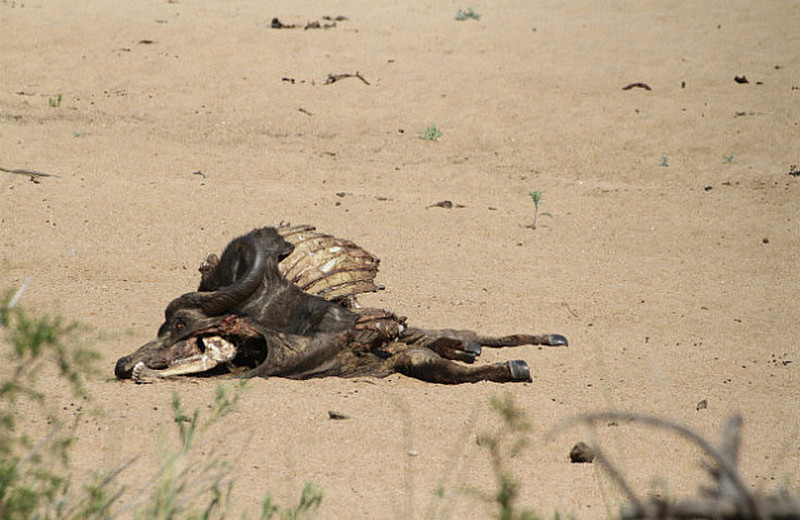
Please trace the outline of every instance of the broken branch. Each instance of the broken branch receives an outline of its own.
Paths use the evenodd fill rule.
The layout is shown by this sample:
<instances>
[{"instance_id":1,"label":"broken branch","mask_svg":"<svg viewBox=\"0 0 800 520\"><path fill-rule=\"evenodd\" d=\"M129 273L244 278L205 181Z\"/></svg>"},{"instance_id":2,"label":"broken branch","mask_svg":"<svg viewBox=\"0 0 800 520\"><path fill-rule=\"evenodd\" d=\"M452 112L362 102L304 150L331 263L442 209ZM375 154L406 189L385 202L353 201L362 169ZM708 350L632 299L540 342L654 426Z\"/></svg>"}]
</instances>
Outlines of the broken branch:
<instances>
[{"instance_id":1,"label":"broken branch","mask_svg":"<svg viewBox=\"0 0 800 520\"><path fill-rule=\"evenodd\" d=\"M620 420L640 423L658 428L674 431L696 445L715 462L716 466L711 472L719 487L711 500L699 501L674 502L666 499L652 499L646 504L634 494L619 472L598 452L598 461L603 464L631 501L632 505L624 507L621 513L622 519L647 518L729 518L747 519L788 518L782 514L789 511L789 518L800 518L800 504L786 495L758 497L749 491L737 471L737 462L741 416L733 415L726 424L719 450L688 427L656 417L624 412L601 412L579 416L567 421L565 427L570 427L579 422L591 424L601 421Z\"/></svg>"},{"instance_id":2,"label":"broken branch","mask_svg":"<svg viewBox=\"0 0 800 520\"><path fill-rule=\"evenodd\" d=\"M3 167L0 167L0 171L12 174L26 175L31 177L32 179L35 177L59 177L58 175L39 171L24 169L7 169Z\"/></svg>"},{"instance_id":3,"label":"broken branch","mask_svg":"<svg viewBox=\"0 0 800 520\"><path fill-rule=\"evenodd\" d=\"M325 83L326 85L333 83L342 79L353 77L360 79L365 85L370 85L369 81L360 74L360 72L356 72L355 74L348 73L336 74L328 74L328 77Z\"/></svg>"}]
</instances>

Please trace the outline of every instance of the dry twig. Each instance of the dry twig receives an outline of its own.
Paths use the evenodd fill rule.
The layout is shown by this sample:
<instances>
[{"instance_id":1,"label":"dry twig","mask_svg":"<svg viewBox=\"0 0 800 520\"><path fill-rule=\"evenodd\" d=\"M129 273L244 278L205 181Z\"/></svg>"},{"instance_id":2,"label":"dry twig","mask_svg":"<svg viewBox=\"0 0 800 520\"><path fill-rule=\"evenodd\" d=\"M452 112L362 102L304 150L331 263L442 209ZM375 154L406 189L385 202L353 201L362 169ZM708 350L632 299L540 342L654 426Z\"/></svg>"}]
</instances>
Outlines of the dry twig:
<instances>
[{"instance_id":1,"label":"dry twig","mask_svg":"<svg viewBox=\"0 0 800 520\"><path fill-rule=\"evenodd\" d=\"M8 169L0 166L0 171L8 173L13 174L25 175L30 177L32 181L37 182L34 178L49 177L53 177L58 178L59 176L55 174L47 173L39 171L24 169Z\"/></svg>"},{"instance_id":2,"label":"dry twig","mask_svg":"<svg viewBox=\"0 0 800 520\"><path fill-rule=\"evenodd\" d=\"M325 83L326 85L329 84L334 83L342 79L353 77L360 79L363 83L367 85L371 85L368 80L363 77L359 71L354 74L349 73L335 74L328 74L328 77Z\"/></svg>"}]
</instances>

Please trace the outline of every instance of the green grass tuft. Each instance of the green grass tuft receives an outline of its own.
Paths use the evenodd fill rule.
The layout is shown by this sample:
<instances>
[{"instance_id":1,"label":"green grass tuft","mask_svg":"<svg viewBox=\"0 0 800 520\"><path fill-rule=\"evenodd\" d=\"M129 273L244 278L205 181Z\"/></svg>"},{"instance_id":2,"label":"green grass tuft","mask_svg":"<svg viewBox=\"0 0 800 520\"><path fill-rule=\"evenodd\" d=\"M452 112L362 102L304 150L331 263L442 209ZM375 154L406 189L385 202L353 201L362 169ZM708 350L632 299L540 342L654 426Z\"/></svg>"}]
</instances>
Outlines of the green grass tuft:
<instances>
[{"instance_id":1,"label":"green grass tuft","mask_svg":"<svg viewBox=\"0 0 800 520\"><path fill-rule=\"evenodd\" d=\"M420 136L424 140L431 141L435 141L439 139L443 134L440 130L437 129L435 124L432 124L424 130Z\"/></svg>"},{"instance_id":2,"label":"green grass tuft","mask_svg":"<svg viewBox=\"0 0 800 520\"><path fill-rule=\"evenodd\" d=\"M465 9L459 9L454 17L458 21L465 21L471 19L473 19L477 21L480 20L481 15L473 10L470 6L469 8Z\"/></svg>"}]
</instances>

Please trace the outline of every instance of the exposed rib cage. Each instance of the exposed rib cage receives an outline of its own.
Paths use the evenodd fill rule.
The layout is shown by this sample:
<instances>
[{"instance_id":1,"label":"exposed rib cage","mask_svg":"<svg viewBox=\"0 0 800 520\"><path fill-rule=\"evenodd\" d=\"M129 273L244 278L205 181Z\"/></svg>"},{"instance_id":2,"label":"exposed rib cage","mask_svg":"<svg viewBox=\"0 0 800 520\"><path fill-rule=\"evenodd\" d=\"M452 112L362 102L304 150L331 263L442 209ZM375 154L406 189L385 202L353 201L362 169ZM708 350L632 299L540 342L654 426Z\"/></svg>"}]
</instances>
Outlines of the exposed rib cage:
<instances>
[{"instance_id":1,"label":"exposed rib cage","mask_svg":"<svg viewBox=\"0 0 800 520\"><path fill-rule=\"evenodd\" d=\"M374 292L382 288L374 283L380 260L353 242L316 231L316 227L309 225L292 226L283 221L276 229L283 238L295 246L294 251L280 263L279 268L284 277L309 294L316 295L331 301L347 300L361 293Z\"/></svg>"}]
</instances>

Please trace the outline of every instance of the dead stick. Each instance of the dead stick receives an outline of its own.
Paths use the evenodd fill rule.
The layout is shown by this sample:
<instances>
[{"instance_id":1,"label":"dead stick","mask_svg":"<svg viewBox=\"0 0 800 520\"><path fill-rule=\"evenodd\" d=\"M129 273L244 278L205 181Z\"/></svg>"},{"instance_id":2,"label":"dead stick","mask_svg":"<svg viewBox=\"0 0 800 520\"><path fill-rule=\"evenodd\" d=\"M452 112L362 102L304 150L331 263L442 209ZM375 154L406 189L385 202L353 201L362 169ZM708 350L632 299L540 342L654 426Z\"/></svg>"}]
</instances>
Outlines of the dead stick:
<instances>
[{"instance_id":1,"label":"dead stick","mask_svg":"<svg viewBox=\"0 0 800 520\"><path fill-rule=\"evenodd\" d=\"M364 83L369 86L370 85L369 81L368 81L357 71L355 75L355 77L356 77L362 81Z\"/></svg>"},{"instance_id":2,"label":"dead stick","mask_svg":"<svg viewBox=\"0 0 800 520\"><path fill-rule=\"evenodd\" d=\"M740 415L734 415L729 418L724 427L719 447L718 449L722 457L729 461L733 467L734 471L737 471L740 440L740 432L742 423L742 419ZM741 504L741 498L737 493L735 485L727 474L722 473L717 476L719 484L719 496L723 499L729 500L737 504Z\"/></svg>"},{"instance_id":3,"label":"dead stick","mask_svg":"<svg viewBox=\"0 0 800 520\"><path fill-rule=\"evenodd\" d=\"M676 503L672 503L665 499L655 499L646 505L644 511L637 511L635 507L623 506L620 513L621 520L633 520L643 518L707 519L724 520L751 520L758 517L745 515L736 504L729 501L716 501L688 500ZM784 494L759 497L760 508L767 514L766 518L773 520L797 520L800 516L800 502Z\"/></svg>"},{"instance_id":4,"label":"dead stick","mask_svg":"<svg viewBox=\"0 0 800 520\"><path fill-rule=\"evenodd\" d=\"M25 169L7 169L0 166L0 171L12 174L27 175L33 177L54 177L58 178L58 175L37 171Z\"/></svg>"},{"instance_id":5,"label":"dead stick","mask_svg":"<svg viewBox=\"0 0 800 520\"><path fill-rule=\"evenodd\" d=\"M644 505L624 478L620 472L597 446L593 447L596 460L602 465L603 465L610 476L620 487L627 496L633 506L633 509L640 515L645 514L646 510Z\"/></svg>"},{"instance_id":6,"label":"dead stick","mask_svg":"<svg viewBox=\"0 0 800 520\"><path fill-rule=\"evenodd\" d=\"M359 71L354 74L349 73L335 74L329 74L325 84L329 84L334 83L342 79L354 77L359 79L367 85L371 85L368 80L361 75Z\"/></svg>"}]
</instances>

